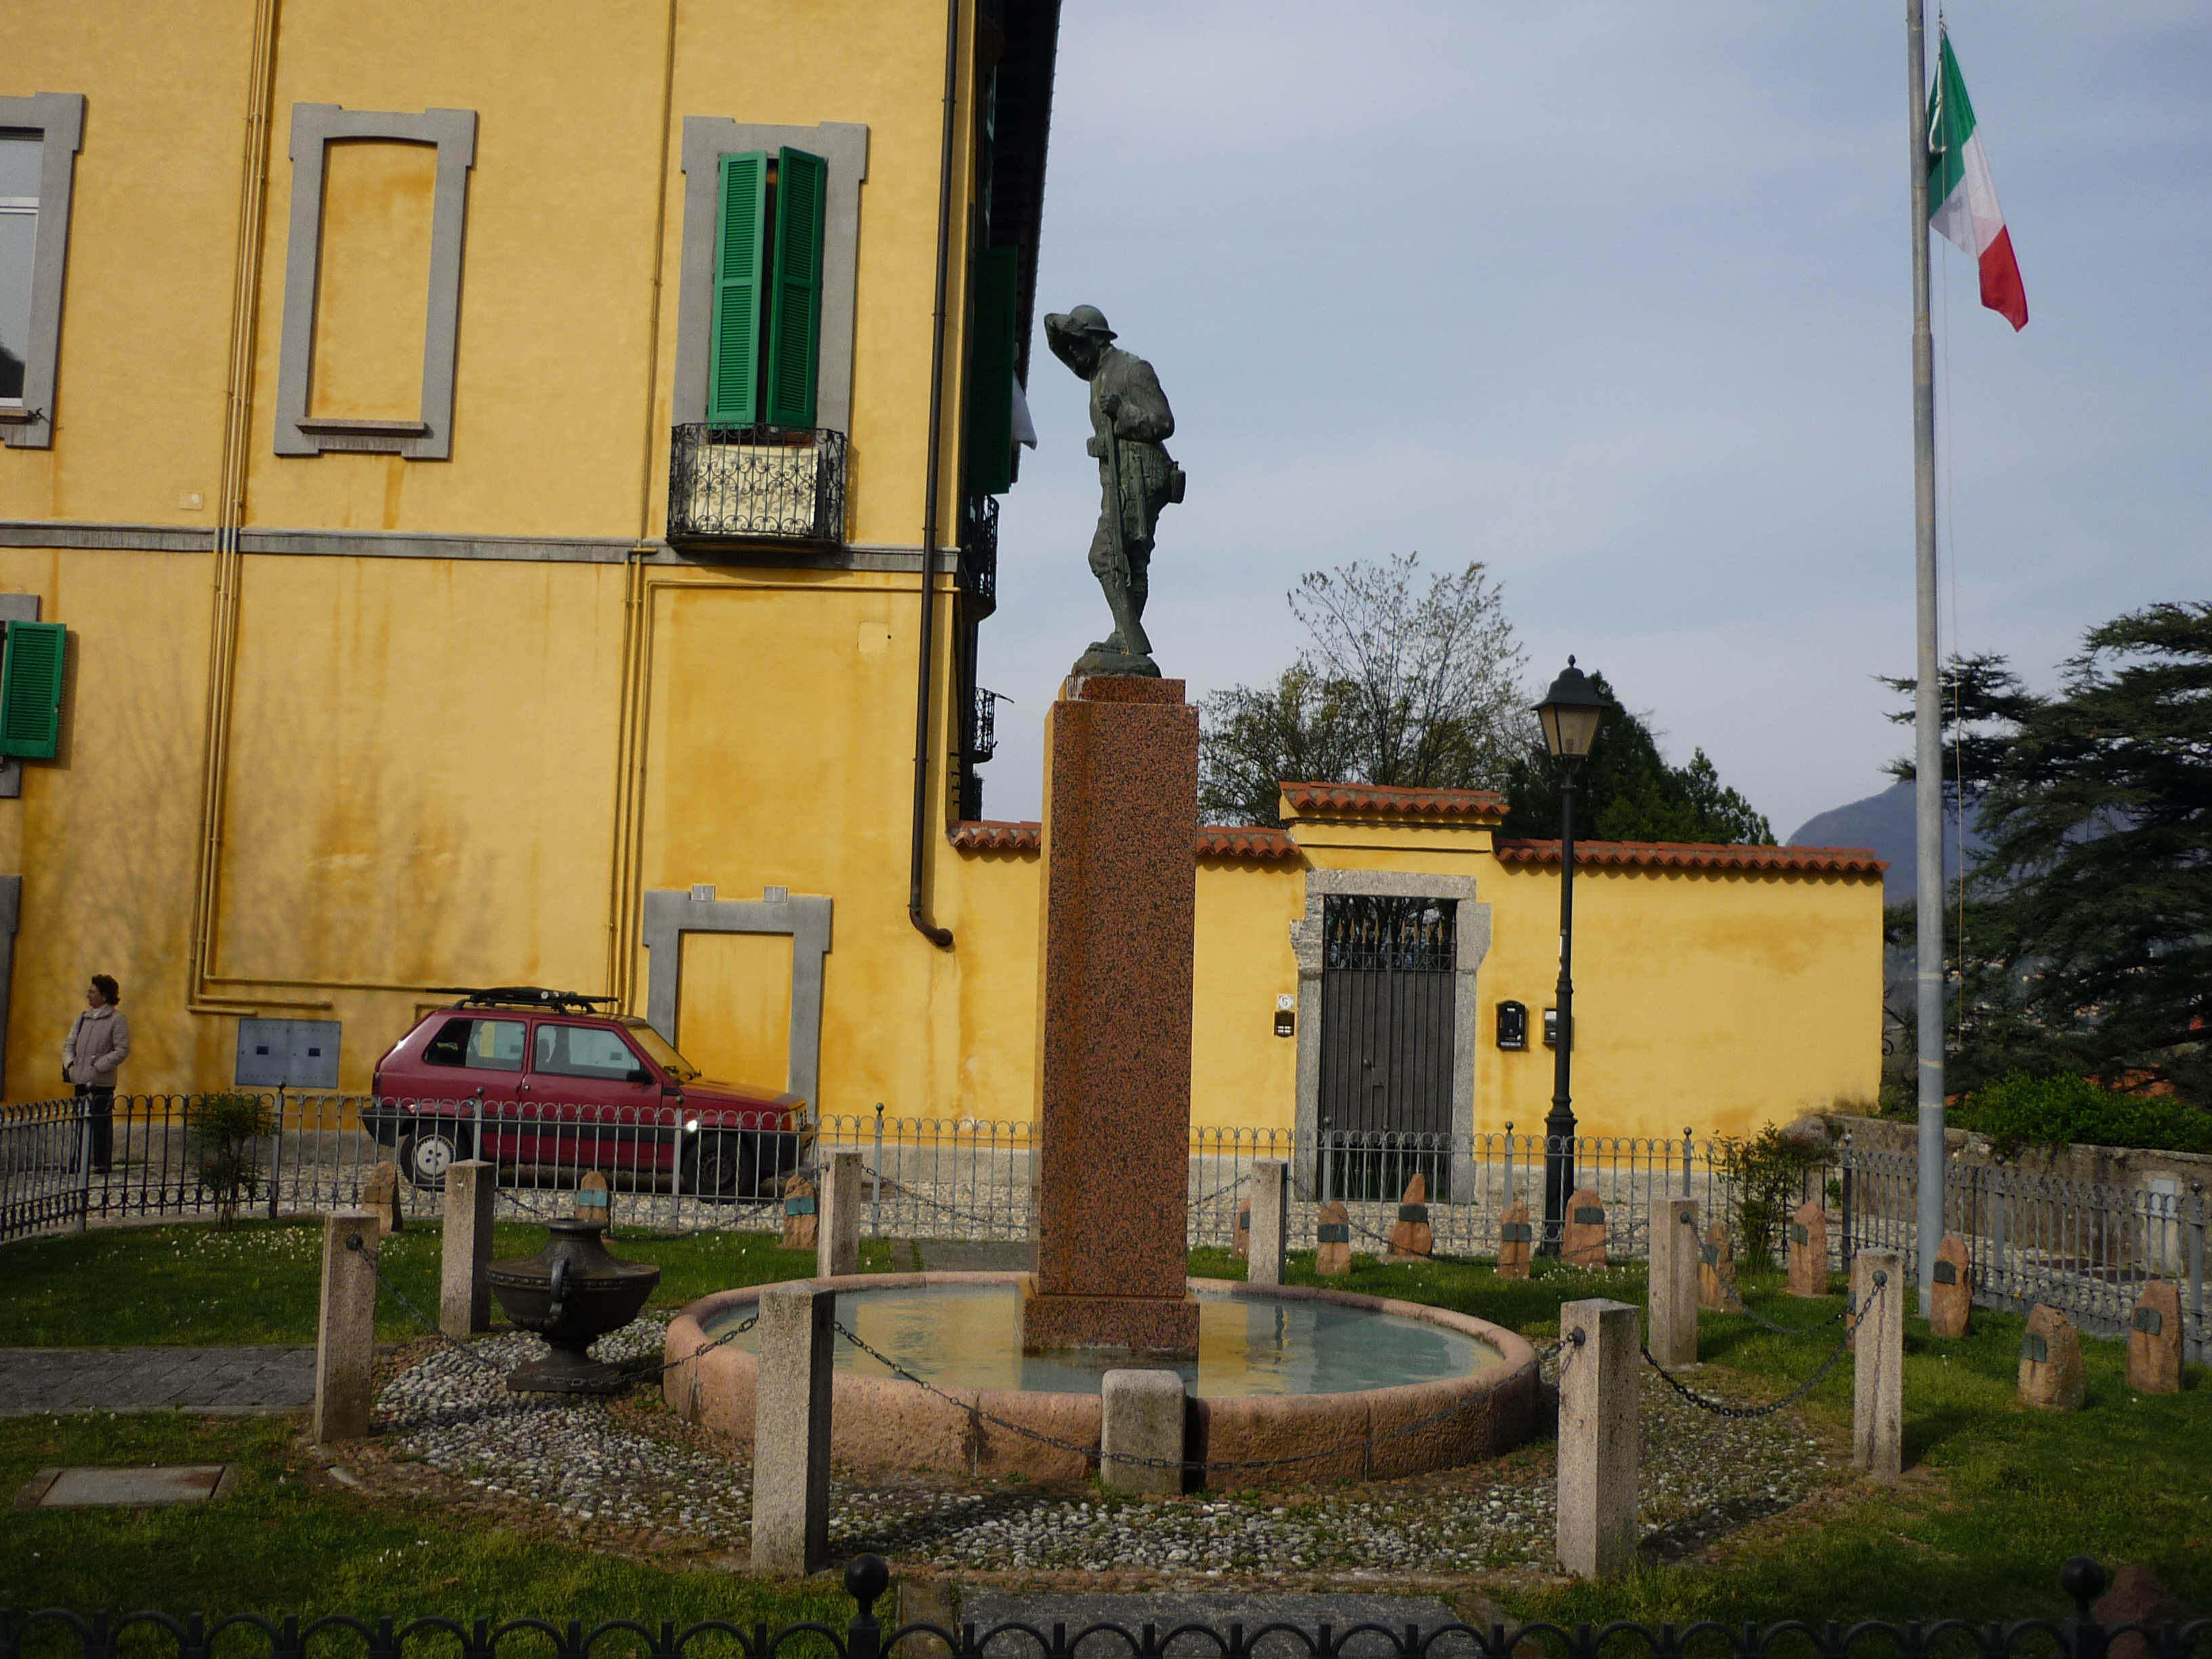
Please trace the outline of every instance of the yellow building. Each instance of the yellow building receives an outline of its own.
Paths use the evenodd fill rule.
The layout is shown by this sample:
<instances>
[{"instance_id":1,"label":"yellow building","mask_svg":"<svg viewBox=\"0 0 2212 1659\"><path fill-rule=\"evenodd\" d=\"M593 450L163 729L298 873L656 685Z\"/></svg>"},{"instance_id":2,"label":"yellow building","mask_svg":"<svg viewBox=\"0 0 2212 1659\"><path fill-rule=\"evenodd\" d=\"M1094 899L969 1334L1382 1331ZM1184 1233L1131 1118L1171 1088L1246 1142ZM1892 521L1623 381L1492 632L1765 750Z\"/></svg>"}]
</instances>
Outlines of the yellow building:
<instances>
[{"instance_id":1,"label":"yellow building","mask_svg":"<svg viewBox=\"0 0 2212 1659\"><path fill-rule=\"evenodd\" d=\"M53 1092L58 1043L92 971L119 977L136 1039L125 1088L185 1091L232 1081L243 1018L319 1022L349 1091L445 986L532 983L608 994L653 1018L711 1073L790 1085L825 1112L1025 1120L1034 1092L1037 854L1018 827L981 825L975 635L993 606L994 499L1012 483L1015 407L1028 365L1057 19L1057 0L570 0L557 5L252 0L6 0L0 132L0 616L10 624L0 813L8 1099ZM1880 881L1870 861L1711 851L1601 855L1583 890L1578 1091L1589 1127L1717 1130L1874 1092L1880 1054ZM1322 790L1286 795L1289 831L1212 834L1200 848L1194 1114L1205 1123L1314 1121L1321 1099L1328 896L1448 900L1459 955L1445 1002L1453 1127L1535 1126L1550 1092L1544 1048L1498 1048L1495 1004L1547 1000L1557 860L1497 837L1497 810Z\"/></svg>"}]
</instances>

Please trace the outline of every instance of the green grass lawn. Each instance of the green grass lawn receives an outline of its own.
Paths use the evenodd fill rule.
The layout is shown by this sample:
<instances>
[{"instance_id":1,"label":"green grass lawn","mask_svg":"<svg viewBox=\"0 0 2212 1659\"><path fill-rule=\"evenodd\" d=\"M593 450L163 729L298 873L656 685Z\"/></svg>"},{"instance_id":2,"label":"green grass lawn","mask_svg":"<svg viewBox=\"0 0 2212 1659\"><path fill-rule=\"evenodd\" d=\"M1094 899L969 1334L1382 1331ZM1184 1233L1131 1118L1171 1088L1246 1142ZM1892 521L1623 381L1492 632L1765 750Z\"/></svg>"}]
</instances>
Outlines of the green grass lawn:
<instances>
[{"instance_id":1,"label":"green grass lawn","mask_svg":"<svg viewBox=\"0 0 2212 1659\"><path fill-rule=\"evenodd\" d=\"M0 1346L311 1342L314 1340L323 1232L320 1221L242 1221L228 1233L204 1224L105 1229L11 1243L4 1247L5 1286L0 1292ZM772 1235L733 1233L674 1237L617 1229L610 1241L617 1255L660 1265L664 1273L651 1305L678 1308L715 1289L807 1276L814 1270L814 1253L782 1251ZM436 1317L441 1234L436 1223L415 1224L382 1241L380 1270L428 1316ZM495 1257L534 1255L547 1237L541 1225L502 1223L495 1229ZM422 1328L388 1295L379 1302L379 1339L403 1341ZM864 1249L863 1269L888 1264L889 1244L872 1240Z\"/></svg>"},{"instance_id":2,"label":"green grass lawn","mask_svg":"<svg viewBox=\"0 0 2212 1659\"><path fill-rule=\"evenodd\" d=\"M2150 1565L2185 1605L2212 1612L2212 1391L2193 1370L2180 1396L2138 1398L2124 1388L2121 1345L2085 1338L2088 1402L2077 1414L2035 1412L2014 1398L2021 1318L1981 1312L1972 1338L1944 1342L1910 1319L1906 1336L1906 1480L1893 1486L1846 1482L1805 1511L1758 1524L1698 1564L1650 1568L1614 1584L1500 1591L1513 1614L1574 1620L2061 1614L2057 1565L2074 1552ZM158 1417L0 1421L0 1493L47 1462L238 1461L246 1474L237 1501L215 1510L0 1512L0 1603L384 1610L556 1611L588 1620L623 1612L778 1619L844 1605L827 1585L786 1595L719 1574L659 1568L440 1517L369 1507L340 1490L301 1485L295 1423ZM226 1236L201 1226L118 1230L8 1245L0 1255L0 1345L312 1340L320 1233L313 1224L249 1224ZM1583 1273L1541 1263L1530 1281L1504 1282L1477 1261L1384 1265L1359 1255L1341 1287L1450 1307L1534 1335L1556 1334L1561 1303L1596 1295L1642 1303L1640 1268ZM1745 1292L1753 1307L1808 1334L1778 1337L1735 1316L1704 1316L1701 1355L1778 1395L1810 1375L1833 1344L1841 1299L1794 1300L1771 1279L1749 1276ZM617 1234L617 1253L664 1267L657 1303L675 1306L715 1288L808 1274L812 1255L780 1251L766 1236L659 1238ZM413 1229L386 1242L386 1272L428 1309L435 1292L436 1231ZM1845 1363L1801 1407L1809 1420L1847 1437L1852 1382ZM1199 1250L1189 1258L1194 1275L1239 1279L1243 1264L1227 1251ZM499 1254L528 1254L542 1231L501 1228ZM380 1333L403 1340L416 1328L386 1297ZM1316 1283L1307 1252L1292 1258L1291 1281ZM868 1244L863 1267L887 1267L887 1247Z\"/></svg>"},{"instance_id":3,"label":"green grass lawn","mask_svg":"<svg viewBox=\"0 0 2212 1659\"><path fill-rule=\"evenodd\" d=\"M663 1568L515 1532L451 1521L429 1504L370 1505L310 1474L318 1467L296 1445L301 1425L292 1419L195 1419L179 1413L0 1419L0 1490L10 1494L42 1465L231 1462L240 1473L236 1492L222 1504L148 1510L0 1510L0 1607L238 1612L514 1617L532 1613L592 1622L620 1617L830 1621L841 1626L853 1609L836 1579L826 1576L787 1589L726 1571ZM174 1653L167 1639L124 1644L123 1652ZM62 1654L63 1644L33 1640L29 1652Z\"/></svg>"}]
</instances>

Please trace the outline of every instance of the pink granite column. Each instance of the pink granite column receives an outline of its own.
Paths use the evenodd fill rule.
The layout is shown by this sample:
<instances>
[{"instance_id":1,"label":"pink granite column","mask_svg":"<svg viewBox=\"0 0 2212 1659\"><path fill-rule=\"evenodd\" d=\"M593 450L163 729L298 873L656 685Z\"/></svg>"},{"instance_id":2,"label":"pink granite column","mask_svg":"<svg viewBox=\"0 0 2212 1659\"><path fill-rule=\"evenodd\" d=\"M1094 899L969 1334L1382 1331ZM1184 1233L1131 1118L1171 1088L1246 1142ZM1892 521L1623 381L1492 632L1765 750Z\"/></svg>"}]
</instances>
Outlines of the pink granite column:
<instances>
[{"instance_id":1,"label":"pink granite column","mask_svg":"<svg viewBox=\"0 0 2212 1659\"><path fill-rule=\"evenodd\" d=\"M1200 1313L1185 1285L1199 721L1179 680L1091 677L1069 679L1047 717L1038 1111L1042 1150L1039 1267L1023 1318L1025 1349L1091 1346L1194 1358Z\"/></svg>"}]
</instances>

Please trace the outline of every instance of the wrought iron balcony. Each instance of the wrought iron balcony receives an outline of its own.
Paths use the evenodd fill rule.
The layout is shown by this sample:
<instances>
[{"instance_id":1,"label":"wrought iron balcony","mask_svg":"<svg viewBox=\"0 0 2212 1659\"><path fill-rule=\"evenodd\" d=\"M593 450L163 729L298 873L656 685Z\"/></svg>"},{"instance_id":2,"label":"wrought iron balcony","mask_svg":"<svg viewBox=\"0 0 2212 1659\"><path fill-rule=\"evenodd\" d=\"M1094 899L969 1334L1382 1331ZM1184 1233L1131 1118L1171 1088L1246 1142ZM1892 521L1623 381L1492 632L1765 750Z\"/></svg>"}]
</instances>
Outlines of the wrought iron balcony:
<instances>
[{"instance_id":1,"label":"wrought iron balcony","mask_svg":"<svg viewBox=\"0 0 2212 1659\"><path fill-rule=\"evenodd\" d=\"M991 759L995 749L995 705L1001 695L978 686L975 692L968 746L971 763L980 764Z\"/></svg>"},{"instance_id":2,"label":"wrought iron balcony","mask_svg":"<svg viewBox=\"0 0 2212 1659\"><path fill-rule=\"evenodd\" d=\"M969 498L960 544L959 574L961 591L969 599L973 614L981 618L995 610L995 583L998 557L999 500L995 496L981 495Z\"/></svg>"},{"instance_id":3,"label":"wrought iron balcony","mask_svg":"<svg viewBox=\"0 0 2212 1659\"><path fill-rule=\"evenodd\" d=\"M678 545L762 539L837 544L844 539L848 454L848 436L840 431L767 426L721 427L702 424L678 425L672 431L667 538Z\"/></svg>"}]
</instances>

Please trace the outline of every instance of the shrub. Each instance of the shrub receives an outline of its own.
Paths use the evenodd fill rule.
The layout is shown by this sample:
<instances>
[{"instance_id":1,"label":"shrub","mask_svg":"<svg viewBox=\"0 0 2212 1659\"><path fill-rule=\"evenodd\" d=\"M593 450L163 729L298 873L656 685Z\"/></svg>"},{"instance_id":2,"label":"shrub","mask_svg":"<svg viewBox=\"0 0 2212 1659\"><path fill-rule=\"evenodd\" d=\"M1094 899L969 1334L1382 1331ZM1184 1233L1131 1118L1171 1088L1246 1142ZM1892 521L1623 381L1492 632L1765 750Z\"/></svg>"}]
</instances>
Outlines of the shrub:
<instances>
[{"instance_id":1,"label":"shrub","mask_svg":"<svg viewBox=\"0 0 2212 1659\"><path fill-rule=\"evenodd\" d=\"M1738 1265L1759 1269L1774 1267L1785 1226L1802 1200L1808 1176L1826 1165L1826 1148L1785 1136L1778 1127L1769 1122L1750 1139L1723 1138L1717 1141L1717 1164L1733 1196L1735 1247Z\"/></svg>"},{"instance_id":2,"label":"shrub","mask_svg":"<svg viewBox=\"0 0 2212 1659\"><path fill-rule=\"evenodd\" d=\"M2184 1152L2212 1152L2212 1113L2170 1096L2154 1096L2108 1090L2086 1078L2073 1075L2035 1076L2016 1073L1969 1096L1951 1121L1960 1127L1989 1136L1997 1153L2008 1158L2029 1146L2057 1147L2071 1143Z\"/></svg>"},{"instance_id":3,"label":"shrub","mask_svg":"<svg viewBox=\"0 0 2212 1659\"><path fill-rule=\"evenodd\" d=\"M218 1225L227 1228L234 1223L240 1204L252 1201L262 1179L261 1140L273 1132L270 1104L259 1096L239 1093L220 1093L199 1097L186 1102L185 1118L191 1151L198 1180L216 1201Z\"/></svg>"}]
</instances>

